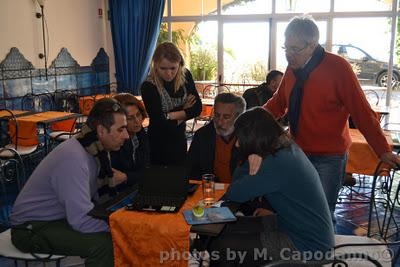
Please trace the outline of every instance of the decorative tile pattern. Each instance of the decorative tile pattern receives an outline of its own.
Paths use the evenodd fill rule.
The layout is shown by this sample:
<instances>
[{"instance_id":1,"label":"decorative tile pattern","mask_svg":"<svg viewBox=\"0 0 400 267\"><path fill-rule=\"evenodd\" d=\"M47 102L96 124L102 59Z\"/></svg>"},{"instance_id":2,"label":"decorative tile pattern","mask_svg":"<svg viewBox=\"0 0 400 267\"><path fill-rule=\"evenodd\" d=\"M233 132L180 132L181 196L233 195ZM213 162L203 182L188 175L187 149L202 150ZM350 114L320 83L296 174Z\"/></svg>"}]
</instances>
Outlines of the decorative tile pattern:
<instances>
[{"instance_id":1,"label":"decorative tile pattern","mask_svg":"<svg viewBox=\"0 0 400 267\"><path fill-rule=\"evenodd\" d=\"M6 104L8 108L14 108L14 100L8 101L14 98L21 98L27 94L33 94L54 93L55 91L74 90L79 94L88 95L96 94L98 92L105 93L109 92L109 57L103 48L100 48L96 56L93 60L90 66L80 66L76 60L71 55L66 48L62 48L47 70L47 76L45 69L35 69L33 65L24 57L16 47L12 47L4 60L0 62L0 99L7 99Z\"/></svg>"}]
</instances>

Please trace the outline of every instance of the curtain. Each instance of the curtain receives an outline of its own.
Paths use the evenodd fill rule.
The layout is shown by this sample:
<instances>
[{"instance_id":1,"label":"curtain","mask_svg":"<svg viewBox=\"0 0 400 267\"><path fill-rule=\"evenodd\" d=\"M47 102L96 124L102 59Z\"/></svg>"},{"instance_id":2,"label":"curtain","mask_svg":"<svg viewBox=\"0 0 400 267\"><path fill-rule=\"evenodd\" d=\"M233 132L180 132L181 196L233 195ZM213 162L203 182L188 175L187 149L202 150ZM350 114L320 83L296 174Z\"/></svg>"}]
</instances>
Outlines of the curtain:
<instances>
[{"instance_id":1,"label":"curtain","mask_svg":"<svg viewBox=\"0 0 400 267\"><path fill-rule=\"evenodd\" d=\"M147 75L153 52L155 48L160 28L160 25L164 9L165 0L109 0L110 12L110 20L115 59L116 73L116 78L118 85L117 91L133 93L134 95L138 95L140 86L145 79Z\"/></svg>"}]
</instances>

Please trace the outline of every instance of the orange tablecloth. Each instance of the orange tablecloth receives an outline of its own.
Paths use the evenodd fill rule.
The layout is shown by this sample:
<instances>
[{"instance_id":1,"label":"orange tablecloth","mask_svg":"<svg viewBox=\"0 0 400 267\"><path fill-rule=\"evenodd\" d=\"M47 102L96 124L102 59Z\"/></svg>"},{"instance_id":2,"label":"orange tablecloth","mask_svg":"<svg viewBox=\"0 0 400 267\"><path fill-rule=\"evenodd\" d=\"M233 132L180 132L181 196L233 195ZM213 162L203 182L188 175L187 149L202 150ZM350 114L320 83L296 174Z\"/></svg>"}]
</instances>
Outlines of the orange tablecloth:
<instances>
[{"instance_id":1,"label":"orange tablecloth","mask_svg":"<svg viewBox=\"0 0 400 267\"><path fill-rule=\"evenodd\" d=\"M84 96L79 98L79 107L81 114L83 114L87 116L91 110L95 102L103 98L106 98L111 97L111 94L97 94L99 95L89 96Z\"/></svg>"},{"instance_id":2,"label":"orange tablecloth","mask_svg":"<svg viewBox=\"0 0 400 267\"><path fill-rule=\"evenodd\" d=\"M186 200L186 202L178 213L163 213L126 211L122 209L112 214L109 219L114 247L115 267L123 266L188 266L187 257L189 249L189 239L190 225L187 225L182 214L182 210L191 209L202 197L202 192L200 185L196 192ZM161 253L170 253L171 256L174 251L176 255L184 255L184 259L176 257L165 261L161 264L160 259ZM216 195L217 199L223 195L228 185L224 185L224 190L216 190Z\"/></svg>"},{"instance_id":3,"label":"orange tablecloth","mask_svg":"<svg viewBox=\"0 0 400 267\"><path fill-rule=\"evenodd\" d=\"M17 118L18 126L18 145L29 146L36 145L39 143L37 131L37 123L41 123L53 119L60 119L73 115L78 115L73 113L50 111L46 111L48 112L37 113ZM62 121L56 122L51 123L52 131L71 131L75 125L76 118ZM10 121L9 126L9 132L12 138L14 144L15 143L16 131L15 126L15 122Z\"/></svg>"},{"instance_id":4,"label":"orange tablecloth","mask_svg":"<svg viewBox=\"0 0 400 267\"><path fill-rule=\"evenodd\" d=\"M373 150L369 145L364 137L358 129L350 129L350 133L352 140L352 144L349 150L349 156L346 168L346 172L351 173L364 174L369 175L373 175L378 164L380 160L379 159ZM388 142L392 147L392 140L389 133L385 133Z\"/></svg>"}]
</instances>

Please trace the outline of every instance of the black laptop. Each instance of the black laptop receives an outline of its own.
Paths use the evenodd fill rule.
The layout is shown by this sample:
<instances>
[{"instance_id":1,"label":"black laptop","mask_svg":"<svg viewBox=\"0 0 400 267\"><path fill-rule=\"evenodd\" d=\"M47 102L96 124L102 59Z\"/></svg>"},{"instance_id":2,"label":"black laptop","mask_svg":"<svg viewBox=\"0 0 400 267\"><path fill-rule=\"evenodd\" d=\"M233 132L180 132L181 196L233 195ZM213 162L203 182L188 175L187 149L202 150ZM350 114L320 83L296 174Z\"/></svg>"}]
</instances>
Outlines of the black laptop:
<instances>
[{"instance_id":1,"label":"black laptop","mask_svg":"<svg viewBox=\"0 0 400 267\"><path fill-rule=\"evenodd\" d=\"M185 201L188 193L188 181L185 167L181 166L158 166L154 165L145 169L142 174L140 179L138 193L133 199L132 203L127 205L126 209L131 210L142 211L173 212L178 212Z\"/></svg>"},{"instance_id":2,"label":"black laptop","mask_svg":"<svg viewBox=\"0 0 400 267\"><path fill-rule=\"evenodd\" d=\"M93 209L89 211L88 215L89 215L95 218L106 220L108 220L109 215L115 211L121 208L123 208L127 205L131 203L137 194L138 192L138 184L133 186L126 189L122 192L118 194L115 198L110 199L104 202L96 204Z\"/></svg>"}]
</instances>

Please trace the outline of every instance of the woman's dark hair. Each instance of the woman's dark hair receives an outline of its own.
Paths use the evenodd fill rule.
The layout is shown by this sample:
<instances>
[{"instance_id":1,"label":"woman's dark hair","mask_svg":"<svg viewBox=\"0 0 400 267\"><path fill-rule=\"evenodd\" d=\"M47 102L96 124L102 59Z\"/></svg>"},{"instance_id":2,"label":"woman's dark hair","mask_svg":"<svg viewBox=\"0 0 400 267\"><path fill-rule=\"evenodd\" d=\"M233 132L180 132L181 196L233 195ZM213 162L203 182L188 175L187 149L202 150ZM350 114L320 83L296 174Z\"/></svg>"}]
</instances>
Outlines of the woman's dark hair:
<instances>
[{"instance_id":1,"label":"woman's dark hair","mask_svg":"<svg viewBox=\"0 0 400 267\"><path fill-rule=\"evenodd\" d=\"M147 113L145 109L144 104L133 95L129 93L120 93L118 94L113 96L113 98L117 100L123 107L131 106L133 105L137 107L141 113L143 118L147 118Z\"/></svg>"},{"instance_id":2,"label":"woman's dark hair","mask_svg":"<svg viewBox=\"0 0 400 267\"><path fill-rule=\"evenodd\" d=\"M234 124L235 130L235 134L239 143L239 152L240 156L243 161L247 160L248 156L252 154L256 154L264 158L268 155L272 154L273 155L278 151L290 145L290 141L284 130L268 111L259 107L255 107L245 112L238 117Z\"/></svg>"}]
</instances>

